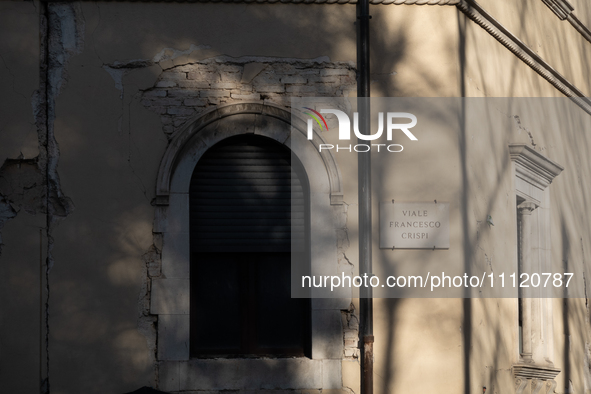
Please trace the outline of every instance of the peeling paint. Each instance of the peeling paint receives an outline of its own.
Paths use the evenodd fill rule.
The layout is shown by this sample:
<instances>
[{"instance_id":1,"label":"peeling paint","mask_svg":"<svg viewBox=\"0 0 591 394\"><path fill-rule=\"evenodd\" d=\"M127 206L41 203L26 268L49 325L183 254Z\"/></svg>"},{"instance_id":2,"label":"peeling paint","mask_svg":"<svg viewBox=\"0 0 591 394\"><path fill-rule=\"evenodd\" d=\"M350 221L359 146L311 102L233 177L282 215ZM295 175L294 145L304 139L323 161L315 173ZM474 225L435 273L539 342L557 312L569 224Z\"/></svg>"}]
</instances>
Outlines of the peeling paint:
<instances>
[{"instance_id":1,"label":"peeling paint","mask_svg":"<svg viewBox=\"0 0 591 394\"><path fill-rule=\"evenodd\" d=\"M343 330L343 343L344 359L359 359L359 318L356 312L355 306L351 302L349 309L341 311Z\"/></svg>"},{"instance_id":2,"label":"peeling paint","mask_svg":"<svg viewBox=\"0 0 591 394\"><path fill-rule=\"evenodd\" d=\"M61 92L67 81L67 64L71 56L82 52L84 45L84 20L79 3L52 3L48 8L49 25L51 26L48 39L49 41L49 62L50 66L48 71L50 78L49 85L52 94L56 97Z\"/></svg>"},{"instance_id":3,"label":"peeling paint","mask_svg":"<svg viewBox=\"0 0 591 394\"><path fill-rule=\"evenodd\" d=\"M224 55L200 59L200 62L206 61L211 62L228 64L229 63L241 64L254 63L278 63L297 64L301 63L308 64L316 64L331 63L330 57L326 56L322 56L311 59L292 58L282 57L272 57L250 56L235 57ZM165 48L160 53L166 52L169 55L157 55L152 59L137 59L126 61L116 61L110 64L105 64L105 66L115 69L130 69L147 67L161 63L167 60L175 59L188 51L183 51L170 48ZM356 66L354 62L347 62L347 65L352 68ZM185 64L193 64L199 61L192 61L188 60ZM200 49L210 48L207 46L200 46ZM183 64L178 64L174 67L185 65Z\"/></svg>"},{"instance_id":4,"label":"peeling paint","mask_svg":"<svg viewBox=\"0 0 591 394\"><path fill-rule=\"evenodd\" d=\"M103 69L112 77L115 82L115 85L116 89L120 91L120 99L123 99L124 95L123 84L123 78L127 72L128 71L124 68L114 68L110 66L106 65L102 65Z\"/></svg>"},{"instance_id":5,"label":"peeling paint","mask_svg":"<svg viewBox=\"0 0 591 394\"><path fill-rule=\"evenodd\" d=\"M46 6L41 16L40 27L41 36L40 41L40 87L33 95L32 108L38 135L39 154L36 158L28 159L22 157L6 160L0 169L0 230L6 221L14 217L21 210L34 215L42 213L47 215L47 229L49 241L48 252L52 250L51 226L73 211L73 203L62 191L57 169L59 157L59 148L54 135L53 123L55 119L55 99L66 85L67 79L67 64L70 57L82 51L84 44L83 36L84 20L78 4L66 3L53 3ZM50 252L48 270L52 267L53 261Z\"/></svg>"},{"instance_id":6,"label":"peeling paint","mask_svg":"<svg viewBox=\"0 0 591 394\"><path fill-rule=\"evenodd\" d=\"M141 91L141 105L161 115L163 130L168 136L198 112L208 107L230 101L253 100L288 101L293 89L295 95L315 95L342 96L345 89L354 89L355 79L354 63L348 62L330 63L330 59L325 56L312 59L304 59L248 56L236 58L228 56L213 56L203 59L196 59L192 55L209 47L192 45L188 50L163 49L151 59L137 59L103 64L103 68L113 80L122 100L126 101L131 97L125 97L125 86L133 86ZM143 266L137 306L138 314L137 328L145 338L154 366L154 383L157 388L159 379L158 346L158 316L150 314L152 280L161 276L162 234L154 232L153 244L142 256ZM340 268L345 272L352 272L355 268L345 253L350 245L346 224L349 205L334 206L335 228ZM359 321L352 304L348 309L342 311L343 321L343 340L345 344L345 357L357 360L359 351L357 345ZM140 88L152 75L148 71L150 67L159 69L151 85Z\"/></svg>"},{"instance_id":7,"label":"peeling paint","mask_svg":"<svg viewBox=\"0 0 591 394\"><path fill-rule=\"evenodd\" d=\"M54 240L51 233L59 222L73 211L74 206L71 200L63 193L57 169L60 153L54 130L56 99L68 82L67 65L71 56L81 52L84 44L84 19L78 3L41 3L42 10L40 24L40 86L33 96L32 106L38 134L39 148L39 156L29 163L22 160L14 164L20 169L25 164L35 164L37 169L30 170L30 174L41 172L44 176L43 182L35 182L35 187L44 186L44 192L37 193L37 197L44 200L41 204L46 214L46 232L47 240L45 280L45 343L46 375L41 385L41 393L49 393L50 360L49 343L50 334L49 313L50 290L49 283L49 274L54 263L53 254ZM25 191L20 203L28 207L30 198L25 198ZM20 196L19 192L12 195Z\"/></svg>"},{"instance_id":8,"label":"peeling paint","mask_svg":"<svg viewBox=\"0 0 591 394\"><path fill-rule=\"evenodd\" d=\"M152 278L161 276L161 249L162 245L157 241L161 239L161 234L154 233L154 244L141 256L145 266L142 271L142 284L139 295L138 302L138 318L137 327L139 332L145 337L151 360L153 367L154 385L157 385L158 379L157 348L157 328L158 320L157 316L150 314L151 291L151 286Z\"/></svg>"},{"instance_id":9,"label":"peeling paint","mask_svg":"<svg viewBox=\"0 0 591 394\"><path fill-rule=\"evenodd\" d=\"M524 130L527 134L530 139L530 142L533 148L537 147L533 137L533 136L530 130L522 126L520 118L518 115L514 115L513 117L516 123L518 130Z\"/></svg>"},{"instance_id":10,"label":"peeling paint","mask_svg":"<svg viewBox=\"0 0 591 394\"><path fill-rule=\"evenodd\" d=\"M146 274L148 269L144 269L144 277L142 281L142 285L138 304L140 315L138 319L137 326L138 331L144 336L150 356L150 360L153 366L154 383L157 382L157 332L157 316L151 315L149 314L151 283L151 279Z\"/></svg>"},{"instance_id":11,"label":"peeling paint","mask_svg":"<svg viewBox=\"0 0 591 394\"><path fill-rule=\"evenodd\" d=\"M343 205L333 206L333 214L335 218L337 239L337 255L339 270L349 275L353 276L355 267L346 254L350 244L348 233L347 224L349 204L343 201ZM348 309L341 311L343 330L343 355L345 359L354 359L359 360L359 318L356 312L355 306L352 302Z\"/></svg>"},{"instance_id":12,"label":"peeling paint","mask_svg":"<svg viewBox=\"0 0 591 394\"><path fill-rule=\"evenodd\" d=\"M2 197L0 197L0 256L1 258L3 245L2 240L2 229L5 223L12 218L16 217L17 213L12 207L8 201Z\"/></svg>"}]
</instances>

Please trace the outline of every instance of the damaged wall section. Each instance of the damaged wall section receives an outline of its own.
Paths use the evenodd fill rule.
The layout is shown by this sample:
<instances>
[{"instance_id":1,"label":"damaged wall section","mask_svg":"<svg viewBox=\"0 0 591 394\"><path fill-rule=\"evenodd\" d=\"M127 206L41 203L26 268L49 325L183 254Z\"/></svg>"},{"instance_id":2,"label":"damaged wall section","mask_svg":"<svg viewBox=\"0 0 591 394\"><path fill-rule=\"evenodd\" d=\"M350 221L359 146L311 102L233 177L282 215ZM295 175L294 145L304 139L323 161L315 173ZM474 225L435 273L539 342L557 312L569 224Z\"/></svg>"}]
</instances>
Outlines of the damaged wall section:
<instances>
[{"instance_id":1,"label":"damaged wall section","mask_svg":"<svg viewBox=\"0 0 591 394\"><path fill-rule=\"evenodd\" d=\"M331 62L325 57L310 60L300 59L257 57L248 56L237 58L219 56L190 63L174 65L167 57L159 63L152 60L136 60L128 62L120 62L102 66L113 77L117 88L123 92L122 78L126 75L132 76L142 70L157 65L163 68L154 86L147 88L142 92L141 103L151 111L161 115L163 130L169 136L190 119L210 107L226 103L261 100L289 108L291 104L291 97L348 97L356 88L355 70L353 64L346 62ZM161 59L160 55L153 59Z\"/></svg>"},{"instance_id":2,"label":"damaged wall section","mask_svg":"<svg viewBox=\"0 0 591 394\"><path fill-rule=\"evenodd\" d=\"M52 231L59 222L73 211L73 202L63 193L58 173L59 149L54 133L55 102L67 80L67 64L70 57L83 49L83 19L77 5L73 3L52 3L40 2L40 9L36 11L39 29L38 88L32 95L31 101L37 137L38 155L33 158L24 158L23 150L29 153L34 150L26 146L26 138L19 157L5 159L0 168L0 232L8 220L15 218L20 211L32 215L45 215L45 241L40 247L46 246L43 254L46 256L44 278L40 279L44 284L44 325L37 336L44 336L44 340L45 366L39 371L43 377L42 392L49 393L49 368L50 364L49 349L49 272L54 262L52 254L53 244ZM0 257L2 254L2 238L0 233Z\"/></svg>"},{"instance_id":3,"label":"damaged wall section","mask_svg":"<svg viewBox=\"0 0 591 394\"><path fill-rule=\"evenodd\" d=\"M190 123L206 110L219 105L244 102L262 101L287 108L291 107L291 97L332 97L347 96L356 89L355 70L353 64L342 62L331 62L324 58L312 60L253 57L234 58L222 56L190 63L171 66L160 74L153 87L144 90L140 99L143 106L160 116L164 133L170 139L174 132ZM160 330L157 315L153 311L155 302L152 291L154 280L164 284L168 279L162 269L162 251L179 259L184 259L177 245L166 245L172 241L160 230L166 227L166 221L171 219L157 215L154 224L154 243L144 255L146 279L143 283L139 300L140 316L138 326L147 339L150 349L154 351L154 362L159 367L156 373L156 384L160 389L175 392L181 389L174 378L171 384L170 365L171 349L176 349L175 340L184 343L189 339L172 338ZM336 339L340 353L338 359L321 361L326 363L338 362L340 371L340 359L345 357L353 361L357 358L357 337L358 326L354 308L352 304L338 319L342 325L340 337ZM353 266L346 257L345 253L349 245L346 225L347 205L334 206L335 236L339 269L352 272ZM132 75L138 68L138 60L128 64L120 63L107 67L118 70L115 75ZM171 326L171 319L167 319L166 332L175 332L181 327ZM153 67L153 62L144 62L145 67ZM188 245L180 249L188 250ZM166 349L166 354L162 353L162 349ZM341 377L340 372L335 377Z\"/></svg>"}]
</instances>

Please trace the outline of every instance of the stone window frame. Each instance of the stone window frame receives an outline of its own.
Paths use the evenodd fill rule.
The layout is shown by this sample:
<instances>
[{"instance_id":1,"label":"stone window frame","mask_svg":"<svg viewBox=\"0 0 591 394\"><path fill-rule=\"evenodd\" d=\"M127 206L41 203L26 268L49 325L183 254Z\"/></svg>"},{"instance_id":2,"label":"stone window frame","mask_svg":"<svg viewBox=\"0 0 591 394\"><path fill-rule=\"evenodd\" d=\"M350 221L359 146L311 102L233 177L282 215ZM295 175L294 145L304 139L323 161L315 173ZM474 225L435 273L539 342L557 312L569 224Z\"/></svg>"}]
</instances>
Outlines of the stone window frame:
<instances>
[{"instance_id":1,"label":"stone window frame","mask_svg":"<svg viewBox=\"0 0 591 394\"><path fill-rule=\"evenodd\" d=\"M521 223L522 230L518 232L521 254L517 259L516 268L520 261L529 266L532 272L552 272L551 251L550 185L554 178L560 174L564 168L535 150L526 144L509 144L509 151L512 164L515 193L515 210ZM521 303L523 314L523 350L520 354L519 345L515 349L515 357L517 361L512 368L515 381L516 394L521 394L529 384L531 392L542 392L551 393L556 386L555 378L561 370L554 367L553 318L552 298L517 298L516 303ZM517 316L520 306L518 304L515 309ZM516 315L515 322L519 321ZM518 338L519 333L514 337Z\"/></svg>"},{"instance_id":2,"label":"stone window frame","mask_svg":"<svg viewBox=\"0 0 591 394\"><path fill-rule=\"evenodd\" d=\"M154 232L163 236L161 277L152 279L150 313L158 316L157 333L157 357L159 376L159 388L168 391L198 390L277 389L342 389L343 330L341 310L348 309L351 302L351 290L345 290L339 299L312 299L312 335L311 358L196 359L189 356L190 289L189 268L189 184L194 167L204 152L218 142L231 136L251 133L271 138L287 146L299 158L307 174L310 186L311 275L335 275L339 273L337 249L337 219L343 208L343 200L341 176L333 154L329 151L319 153L318 146L326 141L316 132L312 141L306 141L306 121L292 115L289 110L266 102L258 101L227 104L209 109L174 134L162 160L158 175ZM290 142L297 138L297 144Z\"/></svg>"}]
</instances>

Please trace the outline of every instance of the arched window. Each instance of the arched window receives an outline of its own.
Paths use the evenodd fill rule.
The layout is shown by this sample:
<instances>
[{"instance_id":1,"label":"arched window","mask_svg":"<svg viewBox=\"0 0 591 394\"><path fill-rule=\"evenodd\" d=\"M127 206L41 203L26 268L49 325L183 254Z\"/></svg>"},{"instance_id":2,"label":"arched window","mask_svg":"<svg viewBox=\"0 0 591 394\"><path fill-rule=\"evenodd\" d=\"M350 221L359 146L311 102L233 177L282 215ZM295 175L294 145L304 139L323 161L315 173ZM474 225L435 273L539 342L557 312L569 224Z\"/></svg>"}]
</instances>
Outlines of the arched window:
<instances>
[{"instance_id":1,"label":"arched window","mask_svg":"<svg viewBox=\"0 0 591 394\"><path fill-rule=\"evenodd\" d=\"M211 152L241 138L253 147L256 141L266 142L267 149L279 145L278 151L291 152L297 159L289 164L300 175L298 168L301 164L302 199L305 196L304 226L308 233L305 249L311 275L337 275L339 271L337 234L344 232L344 211L341 175L334 157L329 150L319 151L319 144L325 143L319 134L314 134L314 140L307 140L306 123L283 108L262 102L240 103L223 105L205 112L174 135L162 159L157 178L154 223L153 231L161 241L161 276L152 278L150 289L150 313L157 317L157 352L159 388L165 392L257 389L270 385L287 389L342 389L343 326L341 310L349 307L351 300L350 290L339 292L340 298L324 299L316 298L304 305L305 313L294 312L289 303L281 303L266 296L261 299L274 301L284 315L261 321L257 327L257 315L243 316L242 304L234 304L238 314L220 305L224 299L206 293L190 276L199 272L199 263L195 259L195 270L191 265L191 252L217 255L217 263L231 251L220 249L216 251L193 248L191 237L192 177L196 169L200 170ZM268 263L261 281L273 278L268 291L286 291L286 286L278 280L285 272L277 273L281 266ZM228 342L217 342L225 349L213 349L214 340L224 337L220 333L231 327L239 327L241 348L233 347L229 335ZM297 353L308 357L292 357L289 330L307 325L303 331L303 350L300 342ZM237 261L245 263L257 253L265 257L277 252L237 252ZM209 288L215 288L207 278L216 278L212 273L199 276ZM274 341L278 333L283 344L269 346L260 340ZM243 348L243 334L246 339L255 338L254 346ZM249 293L258 289L251 280L248 284ZM266 309L266 318L275 313L273 309ZM217 371L214 376L224 376L222 380L213 378L212 371ZM270 363L263 355L277 358ZM228 328L214 320L221 318ZM211 179L223 180L218 174ZM229 272L223 272L224 277L230 278ZM249 278L241 278L240 286ZM287 318L292 326L286 328ZM253 357L245 361L239 357Z\"/></svg>"},{"instance_id":2,"label":"arched window","mask_svg":"<svg viewBox=\"0 0 591 394\"><path fill-rule=\"evenodd\" d=\"M308 181L299 163L291 163L291 151L284 145L266 137L249 134L226 138L205 152L196 165L191 180L189 192L190 216L190 357L227 356L309 356L311 352L311 310L309 299L291 299L290 285L292 238L307 246L309 199Z\"/></svg>"}]
</instances>

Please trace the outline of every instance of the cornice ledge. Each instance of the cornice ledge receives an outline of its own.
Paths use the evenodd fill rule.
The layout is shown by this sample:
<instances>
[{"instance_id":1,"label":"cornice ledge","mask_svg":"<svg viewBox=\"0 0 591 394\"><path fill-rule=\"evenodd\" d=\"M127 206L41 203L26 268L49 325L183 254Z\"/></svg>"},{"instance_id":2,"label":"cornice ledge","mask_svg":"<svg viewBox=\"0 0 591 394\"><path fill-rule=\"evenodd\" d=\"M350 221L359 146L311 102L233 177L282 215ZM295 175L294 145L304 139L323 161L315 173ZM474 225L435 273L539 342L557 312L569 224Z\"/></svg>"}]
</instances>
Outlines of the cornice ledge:
<instances>
[{"instance_id":1,"label":"cornice ledge","mask_svg":"<svg viewBox=\"0 0 591 394\"><path fill-rule=\"evenodd\" d=\"M569 14L571 14L574 8L567 0L541 0L559 17L560 21L566 19Z\"/></svg>"},{"instance_id":2,"label":"cornice ledge","mask_svg":"<svg viewBox=\"0 0 591 394\"><path fill-rule=\"evenodd\" d=\"M573 12L566 17L566 20L589 42L591 42L591 30L588 29L574 14Z\"/></svg>"},{"instance_id":3,"label":"cornice ledge","mask_svg":"<svg viewBox=\"0 0 591 394\"><path fill-rule=\"evenodd\" d=\"M459 4L461 0L369 0L370 4L397 5L455 5ZM350 0L349 3L353 4L357 3L357 0ZM314 0L314 2L324 1L322 0ZM326 2L331 2L327 0Z\"/></svg>"},{"instance_id":4,"label":"cornice ledge","mask_svg":"<svg viewBox=\"0 0 591 394\"><path fill-rule=\"evenodd\" d=\"M553 68L534 51L525 44L496 20L473 0L460 0L456 7L469 18L485 30L511 52L520 59L562 93L573 101L586 112L591 114L591 100L580 90Z\"/></svg>"},{"instance_id":5,"label":"cornice ledge","mask_svg":"<svg viewBox=\"0 0 591 394\"><path fill-rule=\"evenodd\" d=\"M552 380L560 373L561 369L546 366L542 366L534 364L515 364L512 366L513 374L516 378L533 379Z\"/></svg>"},{"instance_id":6,"label":"cornice ledge","mask_svg":"<svg viewBox=\"0 0 591 394\"><path fill-rule=\"evenodd\" d=\"M280 4L285 3L308 4L356 4L358 0L140 0L138 1L148 3L169 2L186 3L186 2L209 3L259 3ZM370 4L397 5L456 5L462 0L369 0ZM63 2L74 1L76 0L41 0L45 2ZM125 0L106 0L109 1L116 1L120 2ZM80 0L83 1L97 1L95 0Z\"/></svg>"},{"instance_id":7,"label":"cornice ledge","mask_svg":"<svg viewBox=\"0 0 591 394\"><path fill-rule=\"evenodd\" d=\"M552 182L554 178L562 172L564 168L555 162L549 159L525 144L509 144L509 149L511 160L516 163L516 167L517 175L520 175L531 181L536 179L538 184L544 188L548 186Z\"/></svg>"},{"instance_id":8,"label":"cornice ledge","mask_svg":"<svg viewBox=\"0 0 591 394\"><path fill-rule=\"evenodd\" d=\"M557 16L561 20L567 20L583 37L587 41L591 42L591 31L575 16L574 11L574 7L566 0L542 0Z\"/></svg>"}]
</instances>

